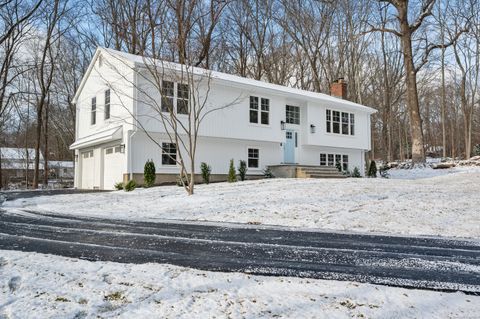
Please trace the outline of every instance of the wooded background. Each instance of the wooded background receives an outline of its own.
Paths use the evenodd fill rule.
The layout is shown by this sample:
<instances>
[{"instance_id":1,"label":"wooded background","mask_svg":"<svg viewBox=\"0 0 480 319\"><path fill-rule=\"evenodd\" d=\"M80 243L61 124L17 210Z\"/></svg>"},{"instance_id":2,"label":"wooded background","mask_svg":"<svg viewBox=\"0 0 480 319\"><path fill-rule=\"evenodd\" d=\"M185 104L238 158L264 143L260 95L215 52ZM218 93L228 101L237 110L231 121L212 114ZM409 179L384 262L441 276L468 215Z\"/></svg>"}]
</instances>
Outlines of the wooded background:
<instances>
[{"instance_id":1,"label":"wooded background","mask_svg":"<svg viewBox=\"0 0 480 319\"><path fill-rule=\"evenodd\" d=\"M377 109L378 113L372 117L372 158L390 160L412 158L420 162L428 155L456 157L469 157L473 155L473 146L480 143L479 73L480 61L480 0L441 1L369 0L304 1L288 0L0 0L0 147L32 147L37 149L36 164L38 168L38 152L45 154L45 160L73 159L73 153L67 148L74 141L75 107L70 102L98 45L147 56L158 56L165 60L183 63L274 83L329 94L330 84L341 77L348 81L348 99Z\"/></svg>"}]
</instances>

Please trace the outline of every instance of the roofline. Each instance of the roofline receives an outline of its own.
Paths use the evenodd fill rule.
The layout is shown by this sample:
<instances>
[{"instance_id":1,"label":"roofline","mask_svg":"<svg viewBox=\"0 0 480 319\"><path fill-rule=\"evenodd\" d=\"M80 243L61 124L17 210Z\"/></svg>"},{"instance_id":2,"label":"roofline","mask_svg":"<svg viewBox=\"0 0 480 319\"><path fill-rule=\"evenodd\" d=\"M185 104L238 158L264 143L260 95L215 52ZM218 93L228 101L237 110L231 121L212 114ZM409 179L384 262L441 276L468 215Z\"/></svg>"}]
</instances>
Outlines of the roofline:
<instances>
[{"instance_id":1,"label":"roofline","mask_svg":"<svg viewBox=\"0 0 480 319\"><path fill-rule=\"evenodd\" d=\"M322 93L314 92L290 87L238 76L232 74L195 67L191 67L192 72L198 75L205 75L206 72L209 72L214 80L218 80L229 83L234 83L250 87L258 87L271 90L285 94L293 94L312 101L322 101L331 102L348 107L356 108L371 114L379 112L374 108L353 102ZM115 55L120 58L133 62L134 66L145 67L145 57L107 48L98 47L86 72L71 102L76 103L79 95L83 88L99 56L102 51L106 52L111 55ZM154 62L160 62L162 66L170 70L181 70L184 66L174 62L170 62L159 60Z\"/></svg>"}]
</instances>

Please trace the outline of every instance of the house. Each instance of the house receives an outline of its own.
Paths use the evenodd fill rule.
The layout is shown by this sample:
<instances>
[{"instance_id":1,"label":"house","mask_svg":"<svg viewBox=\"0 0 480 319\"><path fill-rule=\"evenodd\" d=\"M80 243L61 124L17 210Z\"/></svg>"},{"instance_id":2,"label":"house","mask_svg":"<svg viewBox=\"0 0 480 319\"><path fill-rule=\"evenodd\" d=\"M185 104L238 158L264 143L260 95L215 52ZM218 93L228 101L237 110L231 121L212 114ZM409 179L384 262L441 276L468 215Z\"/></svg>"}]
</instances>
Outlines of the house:
<instances>
[{"instance_id":1,"label":"house","mask_svg":"<svg viewBox=\"0 0 480 319\"><path fill-rule=\"evenodd\" d=\"M1 184L6 185L10 183L23 183L26 179L28 173L28 180L32 180L34 169L35 149L31 148L2 147L0 150L0 157L3 183ZM43 172L43 157L40 152L40 162L39 167Z\"/></svg>"},{"instance_id":2,"label":"house","mask_svg":"<svg viewBox=\"0 0 480 319\"><path fill-rule=\"evenodd\" d=\"M48 161L48 163L49 175L53 178L63 180L73 180L74 176L74 165L73 161Z\"/></svg>"},{"instance_id":3,"label":"house","mask_svg":"<svg viewBox=\"0 0 480 319\"><path fill-rule=\"evenodd\" d=\"M249 177L262 177L265 167L285 164L293 165L334 166L338 161L344 170L353 170L356 166L364 175L365 153L371 149L371 129L370 116L376 110L342 99L346 94L346 84L342 79L332 85L332 93L338 97L291 88L213 71L191 68L190 73L205 101L206 109L211 110L202 123L199 130L195 166L196 172L200 172L200 162L207 162L212 168L212 180L226 179L230 159L247 161ZM191 103L186 78L177 75L187 67L178 64L158 61L109 49L98 48L73 100L76 107L76 141L70 146L75 152L75 188L113 189L115 183L132 179L142 183L144 163L151 158L155 162L158 183L175 181L179 173L179 169L175 162L177 146L171 143L158 113L152 112L152 103L172 106L180 119ZM162 70L161 91L155 87L150 70L154 64Z\"/></svg>"}]
</instances>

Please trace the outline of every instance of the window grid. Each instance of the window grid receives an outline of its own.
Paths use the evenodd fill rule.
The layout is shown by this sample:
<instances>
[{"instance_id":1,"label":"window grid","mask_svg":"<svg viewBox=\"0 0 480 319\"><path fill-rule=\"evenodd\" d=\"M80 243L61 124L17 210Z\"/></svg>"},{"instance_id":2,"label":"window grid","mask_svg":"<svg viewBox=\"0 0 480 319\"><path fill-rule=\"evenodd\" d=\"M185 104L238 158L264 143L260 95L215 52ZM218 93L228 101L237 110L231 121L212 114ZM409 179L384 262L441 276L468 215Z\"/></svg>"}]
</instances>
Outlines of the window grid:
<instances>
[{"instance_id":1,"label":"window grid","mask_svg":"<svg viewBox=\"0 0 480 319\"><path fill-rule=\"evenodd\" d=\"M96 97L93 97L91 101L91 125L95 125L96 123Z\"/></svg>"},{"instance_id":2,"label":"window grid","mask_svg":"<svg viewBox=\"0 0 480 319\"><path fill-rule=\"evenodd\" d=\"M174 91L174 82L168 81L162 81L162 87L161 91L162 95L162 101L161 108L162 112L173 112Z\"/></svg>"},{"instance_id":3,"label":"window grid","mask_svg":"<svg viewBox=\"0 0 480 319\"><path fill-rule=\"evenodd\" d=\"M176 147L175 143L162 143L162 165L176 165L177 150Z\"/></svg>"},{"instance_id":4,"label":"window grid","mask_svg":"<svg viewBox=\"0 0 480 319\"><path fill-rule=\"evenodd\" d=\"M326 130L329 134L331 131L331 110L328 110L327 108L326 113Z\"/></svg>"},{"instance_id":5,"label":"window grid","mask_svg":"<svg viewBox=\"0 0 480 319\"><path fill-rule=\"evenodd\" d=\"M250 113L249 111L250 117L250 123L258 123L258 97L250 96Z\"/></svg>"},{"instance_id":6,"label":"window grid","mask_svg":"<svg viewBox=\"0 0 480 319\"><path fill-rule=\"evenodd\" d=\"M337 165L337 161L340 165L342 169L342 171L347 171L349 166L349 156L345 154L334 154L320 153L320 166L329 166L334 167Z\"/></svg>"},{"instance_id":7,"label":"window grid","mask_svg":"<svg viewBox=\"0 0 480 319\"><path fill-rule=\"evenodd\" d=\"M248 148L248 167L251 168L258 168L259 166L259 149L253 148Z\"/></svg>"},{"instance_id":8,"label":"window grid","mask_svg":"<svg viewBox=\"0 0 480 319\"><path fill-rule=\"evenodd\" d=\"M110 117L110 89L109 89L105 91L105 100L104 113L104 117L105 119L109 119Z\"/></svg>"},{"instance_id":9,"label":"window grid","mask_svg":"<svg viewBox=\"0 0 480 319\"><path fill-rule=\"evenodd\" d=\"M183 84L179 83L177 86L177 113L180 114L188 114L189 106L189 89L188 84Z\"/></svg>"},{"instance_id":10,"label":"window grid","mask_svg":"<svg viewBox=\"0 0 480 319\"><path fill-rule=\"evenodd\" d=\"M355 135L355 115L352 113L336 111L328 109L326 111L326 132L329 133L339 134L346 135L351 135L351 136Z\"/></svg>"},{"instance_id":11,"label":"window grid","mask_svg":"<svg viewBox=\"0 0 480 319\"><path fill-rule=\"evenodd\" d=\"M300 107L296 106L294 106L286 105L286 123L291 124L295 124L299 125L300 123Z\"/></svg>"},{"instance_id":12,"label":"window grid","mask_svg":"<svg viewBox=\"0 0 480 319\"><path fill-rule=\"evenodd\" d=\"M269 123L269 99L265 98L261 98L261 124L266 125L270 124Z\"/></svg>"}]
</instances>

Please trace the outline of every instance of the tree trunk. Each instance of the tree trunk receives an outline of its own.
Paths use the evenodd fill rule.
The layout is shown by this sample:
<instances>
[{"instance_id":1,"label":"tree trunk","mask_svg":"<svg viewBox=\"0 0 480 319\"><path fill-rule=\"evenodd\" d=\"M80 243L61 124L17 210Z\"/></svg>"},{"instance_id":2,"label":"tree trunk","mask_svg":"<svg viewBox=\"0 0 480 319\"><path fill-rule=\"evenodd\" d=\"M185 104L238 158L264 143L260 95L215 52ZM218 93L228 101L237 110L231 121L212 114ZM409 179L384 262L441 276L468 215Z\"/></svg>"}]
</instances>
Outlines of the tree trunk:
<instances>
[{"instance_id":1,"label":"tree trunk","mask_svg":"<svg viewBox=\"0 0 480 319\"><path fill-rule=\"evenodd\" d=\"M40 153L41 140L42 124L43 124L42 117L43 101L39 101L41 102L37 108L37 114L36 133L35 140L36 138L35 151L34 172L32 188L37 189L39 184L39 180L40 174L39 175Z\"/></svg>"},{"instance_id":2,"label":"tree trunk","mask_svg":"<svg viewBox=\"0 0 480 319\"><path fill-rule=\"evenodd\" d=\"M412 144L411 150L412 156L412 161L415 163L425 163L425 158L424 141L418 96L417 81L417 71L415 67L413 59L412 40L412 35L408 19L408 2L405 2L397 7L399 15L398 19L400 23L401 33L402 52L404 57L404 64L406 75L406 99L408 112L410 119L410 125Z\"/></svg>"},{"instance_id":3,"label":"tree trunk","mask_svg":"<svg viewBox=\"0 0 480 319\"><path fill-rule=\"evenodd\" d=\"M44 130L44 187L48 187L48 178L49 174L48 165L48 152L49 154L48 145L48 110L50 101L48 99L44 109L45 109Z\"/></svg>"}]
</instances>

